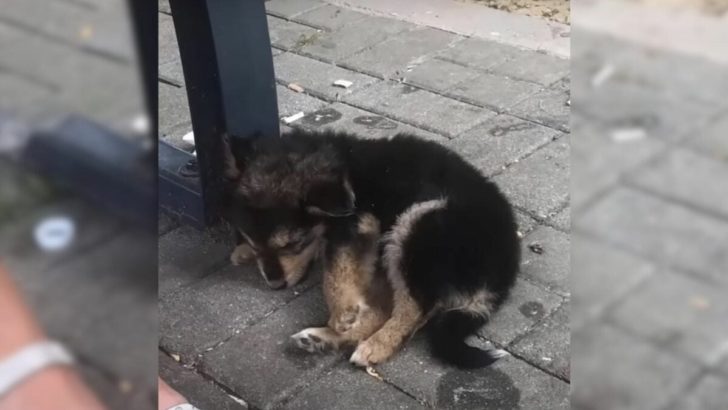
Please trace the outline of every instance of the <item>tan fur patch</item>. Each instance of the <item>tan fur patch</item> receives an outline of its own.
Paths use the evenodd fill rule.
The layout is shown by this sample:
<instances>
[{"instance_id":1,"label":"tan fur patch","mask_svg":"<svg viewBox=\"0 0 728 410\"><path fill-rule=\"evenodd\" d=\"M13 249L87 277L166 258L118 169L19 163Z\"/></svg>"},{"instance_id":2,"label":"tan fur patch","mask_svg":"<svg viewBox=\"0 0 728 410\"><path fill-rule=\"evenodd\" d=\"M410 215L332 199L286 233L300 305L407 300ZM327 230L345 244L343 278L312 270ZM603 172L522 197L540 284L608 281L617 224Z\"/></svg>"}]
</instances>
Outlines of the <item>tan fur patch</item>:
<instances>
[{"instance_id":1,"label":"tan fur patch","mask_svg":"<svg viewBox=\"0 0 728 410\"><path fill-rule=\"evenodd\" d=\"M230 256L230 260L233 265L236 266L246 263L252 260L255 255L253 250L248 243L241 243L234 249Z\"/></svg>"},{"instance_id":2,"label":"tan fur patch","mask_svg":"<svg viewBox=\"0 0 728 410\"><path fill-rule=\"evenodd\" d=\"M493 311L494 307L494 303L496 299L496 295L486 290L481 290L472 295L464 294L457 294L449 297L446 304L442 306L443 309L448 310L456 310L471 314L474 316L480 316L487 319Z\"/></svg>"}]
</instances>

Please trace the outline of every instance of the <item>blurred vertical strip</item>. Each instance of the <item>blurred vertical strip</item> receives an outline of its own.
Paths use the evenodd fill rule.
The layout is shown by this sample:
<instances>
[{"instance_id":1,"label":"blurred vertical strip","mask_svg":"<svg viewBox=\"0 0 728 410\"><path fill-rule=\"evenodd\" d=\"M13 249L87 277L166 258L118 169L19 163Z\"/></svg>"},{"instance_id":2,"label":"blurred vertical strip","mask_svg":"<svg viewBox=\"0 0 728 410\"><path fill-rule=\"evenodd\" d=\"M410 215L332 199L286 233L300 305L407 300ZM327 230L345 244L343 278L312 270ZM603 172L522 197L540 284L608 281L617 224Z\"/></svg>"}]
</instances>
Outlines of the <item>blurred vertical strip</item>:
<instances>
[{"instance_id":1,"label":"blurred vertical strip","mask_svg":"<svg viewBox=\"0 0 728 410\"><path fill-rule=\"evenodd\" d=\"M572 409L728 409L728 256L728 9L727 1L692 0L654 1L576 0L572 6L572 170L573 229L572 246Z\"/></svg>"}]
</instances>

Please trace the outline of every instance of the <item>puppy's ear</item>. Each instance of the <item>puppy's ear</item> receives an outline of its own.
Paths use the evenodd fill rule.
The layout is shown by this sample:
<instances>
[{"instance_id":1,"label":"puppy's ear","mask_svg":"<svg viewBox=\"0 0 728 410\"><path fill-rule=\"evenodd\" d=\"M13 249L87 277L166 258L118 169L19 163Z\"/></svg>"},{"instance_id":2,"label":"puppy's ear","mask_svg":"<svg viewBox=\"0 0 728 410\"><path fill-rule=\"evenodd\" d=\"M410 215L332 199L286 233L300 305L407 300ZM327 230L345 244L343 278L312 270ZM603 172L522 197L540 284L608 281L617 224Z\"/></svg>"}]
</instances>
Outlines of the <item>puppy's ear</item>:
<instances>
[{"instance_id":1,"label":"puppy's ear","mask_svg":"<svg viewBox=\"0 0 728 410\"><path fill-rule=\"evenodd\" d=\"M341 217L353 215L355 210L355 196L349 180L346 177L342 180L321 182L314 184L307 194L304 205L307 212L313 215Z\"/></svg>"}]
</instances>

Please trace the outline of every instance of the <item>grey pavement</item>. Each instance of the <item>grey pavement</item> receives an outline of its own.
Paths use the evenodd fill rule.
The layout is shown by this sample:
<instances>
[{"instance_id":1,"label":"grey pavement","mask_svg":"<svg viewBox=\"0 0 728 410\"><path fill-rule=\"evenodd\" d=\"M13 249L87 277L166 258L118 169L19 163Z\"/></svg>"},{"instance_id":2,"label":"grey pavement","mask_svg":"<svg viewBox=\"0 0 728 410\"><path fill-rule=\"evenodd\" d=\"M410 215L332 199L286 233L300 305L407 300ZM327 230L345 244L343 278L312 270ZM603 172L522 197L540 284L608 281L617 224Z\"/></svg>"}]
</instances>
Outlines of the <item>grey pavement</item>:
<instances>
[{"instance_id":1,"label":"grey pavement","mask_svg":"<svg viewBox=\"0 0 728 410\"><path fill-rule=\"evenodd\" d=\"M573 93L576 103L573 110L572 164L574 172L572 182L574 223L572 257L572 350L573 378L572 405L577 409L728 409L726 362L728 358L728 300L725 296L728 289L728 193L725 189L728 161L725 142L728 131L728 106L724 97L726 67L696 57L640 46L580 28L573 30ZM607 66L613 67L613 74L596 86L591 82ZM633 138L624 138L624 132L633 133Z\"/></svg>"},{"instance_id":2,"label":"grey pavement","mask_svg":"<svg viewBox=\"0 0 728 410\"><path fill-rule=\"evenodd\" d=\"M165 215L160 222L160 344L163 373L195 403L216 403L222 391L252 408L371 408L376 401L376 408L543 409L569 409L570 374L569 321L571 294L569 283L570 218L569 197L569 60L335 6L321 1L270 0L267 5L281 117L303 111L304 117L289 126L317 130L329 128L356 133L364 138L386 138L398 132L413 133L441 143L457 151L500 185L517 208L520 230L525 235L523 272L510 300L474 340L475 344L492 343L513 353L491 368L475 371L461 371L435 361L418 336L389 362L379 367L381 381L349 366L344 354L310 355L296 350L287 337L306 326L324 323L326 316L317 272L296 288L283 291L268 291L254 266L232 267L225 256L233 247L223 233L198 232L177 225ZM168 6L160 0L160 137L186 150L194 149L180 140L191 128L180 63ZM354 82L348 90L334 87L332 83L340 78ZM300 94L287 87L292 82L305 89ZM538 244L545 252L532 252L532 244Z\"/></svg>"},{"instance_id":3,"label":"grey pavement","mask_svg":"<svg viewBox=\"0 0 728 410\"><path fill-rule=\"evenodd\" d=\"M156 409L157 364L156 237L131 227L104 211L49 185L39 177L18 168L17 164L0 158L0 260L16 280L49 336L63 342L72 352L85 379L111 409ZM0 114L4 118L34 126L69 113L80 114L130 136L134 118L142 112L141 95L124 1L73 1L9 0L0 7ZM76 231L72 244L62 252L52 253L41 251L33 239L33 230L40 221L51 216L66 216L74 222Z\"/></svg>"}]
</instances>

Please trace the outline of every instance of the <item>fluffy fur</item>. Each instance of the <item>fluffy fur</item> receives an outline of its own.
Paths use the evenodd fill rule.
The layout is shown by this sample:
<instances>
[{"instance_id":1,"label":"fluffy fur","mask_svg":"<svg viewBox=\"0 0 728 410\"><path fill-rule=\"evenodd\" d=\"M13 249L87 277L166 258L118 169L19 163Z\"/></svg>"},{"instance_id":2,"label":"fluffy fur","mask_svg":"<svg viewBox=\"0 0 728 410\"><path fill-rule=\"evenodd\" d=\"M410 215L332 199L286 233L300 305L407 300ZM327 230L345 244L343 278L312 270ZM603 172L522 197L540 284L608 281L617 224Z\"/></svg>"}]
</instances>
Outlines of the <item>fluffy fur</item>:
<instances>
[{"instance_id":1,"label":"fluffy fur","mask_svg":"<svg viewBox=\"0 0 728 410\"><path fill-rule=\"evenodd\" d=\"M515 281L520 259L520 248L515 219L510 205L496 186L455 153L436 143L422 140L410 135L399 134L388 140L365 140L343 133L294 131L279 138L261 138L245 141L231 140L228 158L235 163L229 166L230 191L228 219L235 225L256 258L264 278L274 287L291 285L300 279L309 263L320 254L314 248L324 248L327 261L336 260L342 249L352 246L362 214L372 215L378 221L382 236L376 258L370 258L387 279L391 293L392 308L388 318L376 331L360 340L350 360L359 365L372 365L388 359L413 333L427 322L433 353L461 367L479 367L493 362L499 356L495 352L476 349L465 344L464 339L478 330L505 299ZM299 258L298 262L287 267L281 260L288 249L288 257ZM362 257L353 271L367 271L366 258ZM313 342L322 336L315 330Z\"/></svg>"}]
</instances>

